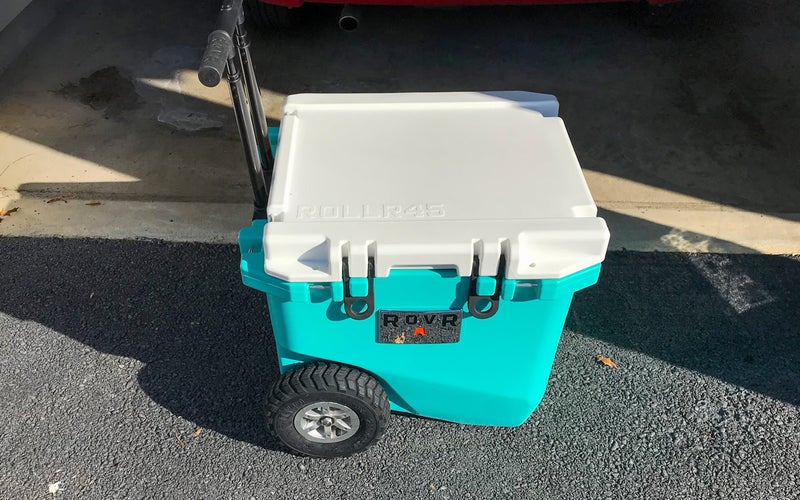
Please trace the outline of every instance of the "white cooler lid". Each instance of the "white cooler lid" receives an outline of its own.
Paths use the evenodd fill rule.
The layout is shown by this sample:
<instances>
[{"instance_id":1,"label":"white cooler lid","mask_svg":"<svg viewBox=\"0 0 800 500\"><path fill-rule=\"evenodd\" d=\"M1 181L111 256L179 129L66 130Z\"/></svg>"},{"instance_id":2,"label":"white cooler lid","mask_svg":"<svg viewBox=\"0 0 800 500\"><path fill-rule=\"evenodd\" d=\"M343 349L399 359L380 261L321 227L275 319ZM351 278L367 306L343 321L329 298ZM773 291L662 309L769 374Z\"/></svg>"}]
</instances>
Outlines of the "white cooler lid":
<instances>
[{"instance_id":1,"label":"white cooler lid","mask_svg":"<svg viewBox=\"0 0 800 500\"><path fill-rule=\"evenodd\" d=\"M392 268L454 268L463 276L470 276L474 254L480 258L480 275L496 275L501 252L507 259L506 277L512 279L559 278L604 260L609 235L604 221L600 219L561 118L544 116L533 109L556 102L552 96L522 92L457 93L355 94L306 94L289 96L285 106L270 193L264 240L266 273L287 281L339 281L342 277L342 257L348 257L351 277L367 277L368 257L374 258L376 277L386 277Z\"/></svg>"}]
</instances>

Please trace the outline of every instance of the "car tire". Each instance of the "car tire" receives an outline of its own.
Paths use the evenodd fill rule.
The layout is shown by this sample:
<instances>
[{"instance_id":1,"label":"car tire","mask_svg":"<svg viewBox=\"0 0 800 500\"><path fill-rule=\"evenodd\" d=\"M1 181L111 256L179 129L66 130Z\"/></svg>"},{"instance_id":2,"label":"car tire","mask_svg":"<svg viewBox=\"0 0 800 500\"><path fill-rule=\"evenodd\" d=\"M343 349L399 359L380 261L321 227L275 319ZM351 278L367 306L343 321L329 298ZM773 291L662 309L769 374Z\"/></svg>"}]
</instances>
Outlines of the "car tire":
<instances>
[{"instance_id":1,"label":"car tire","mask_svg":"<svg viewBox=\"0 0 800 500\"><path fill-rule=\"evenodd\" d=\"M290 28L294 23L296 9L262 2L259 0L245 0L245 16L249 21L253 27L260 31L283 30Z\"/></svg>"},{"instance_id":2,"label":"car tire","mask_svg":"<svg viewBox=\"0 0 800 500\"><path fill-rule=\"evenodd\" d=\"M685 22L690 18L697 6L697 0L684 0L674 3L658 5L651 4L646 0L642 0L642 16L644 24L655 27L666 27L676 25Z\"/></svg>"}]
</instances>

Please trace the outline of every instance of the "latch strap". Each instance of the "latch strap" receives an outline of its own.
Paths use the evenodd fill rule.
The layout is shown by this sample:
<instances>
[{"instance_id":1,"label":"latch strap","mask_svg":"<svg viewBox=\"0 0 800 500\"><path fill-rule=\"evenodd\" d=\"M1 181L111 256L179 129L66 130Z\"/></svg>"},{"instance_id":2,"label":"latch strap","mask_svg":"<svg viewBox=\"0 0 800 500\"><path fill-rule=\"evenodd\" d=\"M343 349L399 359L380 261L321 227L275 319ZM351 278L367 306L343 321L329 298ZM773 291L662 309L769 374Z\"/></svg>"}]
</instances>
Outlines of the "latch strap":
<instances>
[{"instance_id":1,"label":"latch strap","mask_svg":"<svg viewBox=\"0 0 800 500\"><path fill-rule=\"evenodd\" d=\"M479 273L480 262L478 255L474 256L472 270L470 278L470 288L468 300L468 310L471 315L478 319L486 319L494 316L499 308L499 301L501 293L505 267L505 256L501 254L499 259L495 290L493 294L489 296L484 296L478 295L477 285ZM478 308L479 302L488 302L490 308L482 310Z\"/></svg>"},{"instance_id":2,"label":"latch strap","mask_svg":"<svg viewBox=\"0 0 800 500\"><path fill-rule=\"evenodd\" d=\"M349 260L347 256L342 258L342 275L344 298L344 310L348 317L357 320L363 320L369 318L372 314L374 310L374 288L373 283L375 272L374 260L371 256L368 260L368 274L367 272L368 287L366 296L362 297L353 297L350 286ZM358 304L366 304L366 307L360 312L354 307Z\"/></svg>"}]
</instances>

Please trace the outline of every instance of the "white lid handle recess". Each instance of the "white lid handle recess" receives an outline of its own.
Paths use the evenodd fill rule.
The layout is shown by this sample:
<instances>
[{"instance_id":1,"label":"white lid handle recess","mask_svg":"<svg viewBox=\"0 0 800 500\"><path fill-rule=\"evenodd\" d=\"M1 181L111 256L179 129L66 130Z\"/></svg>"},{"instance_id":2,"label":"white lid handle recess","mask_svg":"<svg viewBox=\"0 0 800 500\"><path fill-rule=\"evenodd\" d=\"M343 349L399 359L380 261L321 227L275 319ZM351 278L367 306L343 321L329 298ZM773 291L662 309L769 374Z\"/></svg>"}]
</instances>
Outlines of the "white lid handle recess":
<instances>
[{"instance_id":1,"label":"white lid handle recess","mask_svg":"<svg viewBox=\"0 0 800 500\"><path fill-rule=\"evenodd\" d=\"M460 276L471 276L474 256L479 256L480 262L479 276L497 276L500 256L504 254L507 264L504 276L509 279L545 279L560 278L603 261L609 240L609 233L604 220L594 217L554 219L477 221L447 220L443 221L353 222L326 223L306 222L267 223L264 233L265 271L276 278L291 282L333 282L342 280L342 258L348 257L350 277L368 277L368 258L374 259L376 278L387 277L392 269L417 268L456 269Z\"/></svg>"}]
</instances>

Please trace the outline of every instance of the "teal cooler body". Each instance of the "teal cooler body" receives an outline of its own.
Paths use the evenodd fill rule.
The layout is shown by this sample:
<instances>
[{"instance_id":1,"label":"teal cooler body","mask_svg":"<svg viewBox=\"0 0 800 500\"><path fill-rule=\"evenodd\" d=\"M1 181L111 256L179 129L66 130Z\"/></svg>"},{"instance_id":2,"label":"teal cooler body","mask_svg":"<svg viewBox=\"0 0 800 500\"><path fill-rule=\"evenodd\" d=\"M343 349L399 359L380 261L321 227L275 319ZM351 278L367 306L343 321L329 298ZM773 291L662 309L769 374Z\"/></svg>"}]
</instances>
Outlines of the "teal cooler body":
<instances>
[{"instance_id":1,"label":"teal cooler body","mask_svg":"<svg viewBox=\"0 0 800 500\"><path fill-rule=\"evenodd\" d=\"M418 311L462 309L464 313L459 342L442 344L397 344L377 342L378 313L363 321L352 320L343 312L343 282L325 283L287 282L263 273L263 221L257 221L240 232L241 270L245 285L266 292L281 372L311 361L322 360L348 364L370 372L380 380L389 397L393 410L465 424L501 426L517 426L524 422L542 399L564 323L574 292L594 284L598 278L601 265L597 264L560 279L538 280L503 280L498 312L488 320L469 317L466 305L470 279L445 270L396 270L387 277L374 279L375 309Z\"/></svg>"},{"instance_id":2,"label":"teal cooler body","mask_svg":"<svg viewBox=\"0 0 800 500\"><path fill-rule=\"evenodd\" d=\"M284 110L267 210L269 221L255 221L239 233L243 283L266 293L281 372L318 360L354 366L375 376L386 390L393 410L464 424L516 426L524 422L542 399L573 293L597 282L609 235L604 221L596 216L596 209L552 96L520 92L487 93L308 95L290 96ZM456 338L420 344L416 336L423 317L460 310L460 329ZM387 340L381 312L406 312L401 336ZM345 305L346 295L374 301L364 320ZM474 305L469 307L469 297L497 300L491 315Z\"/></svg>"}]
</instances>

